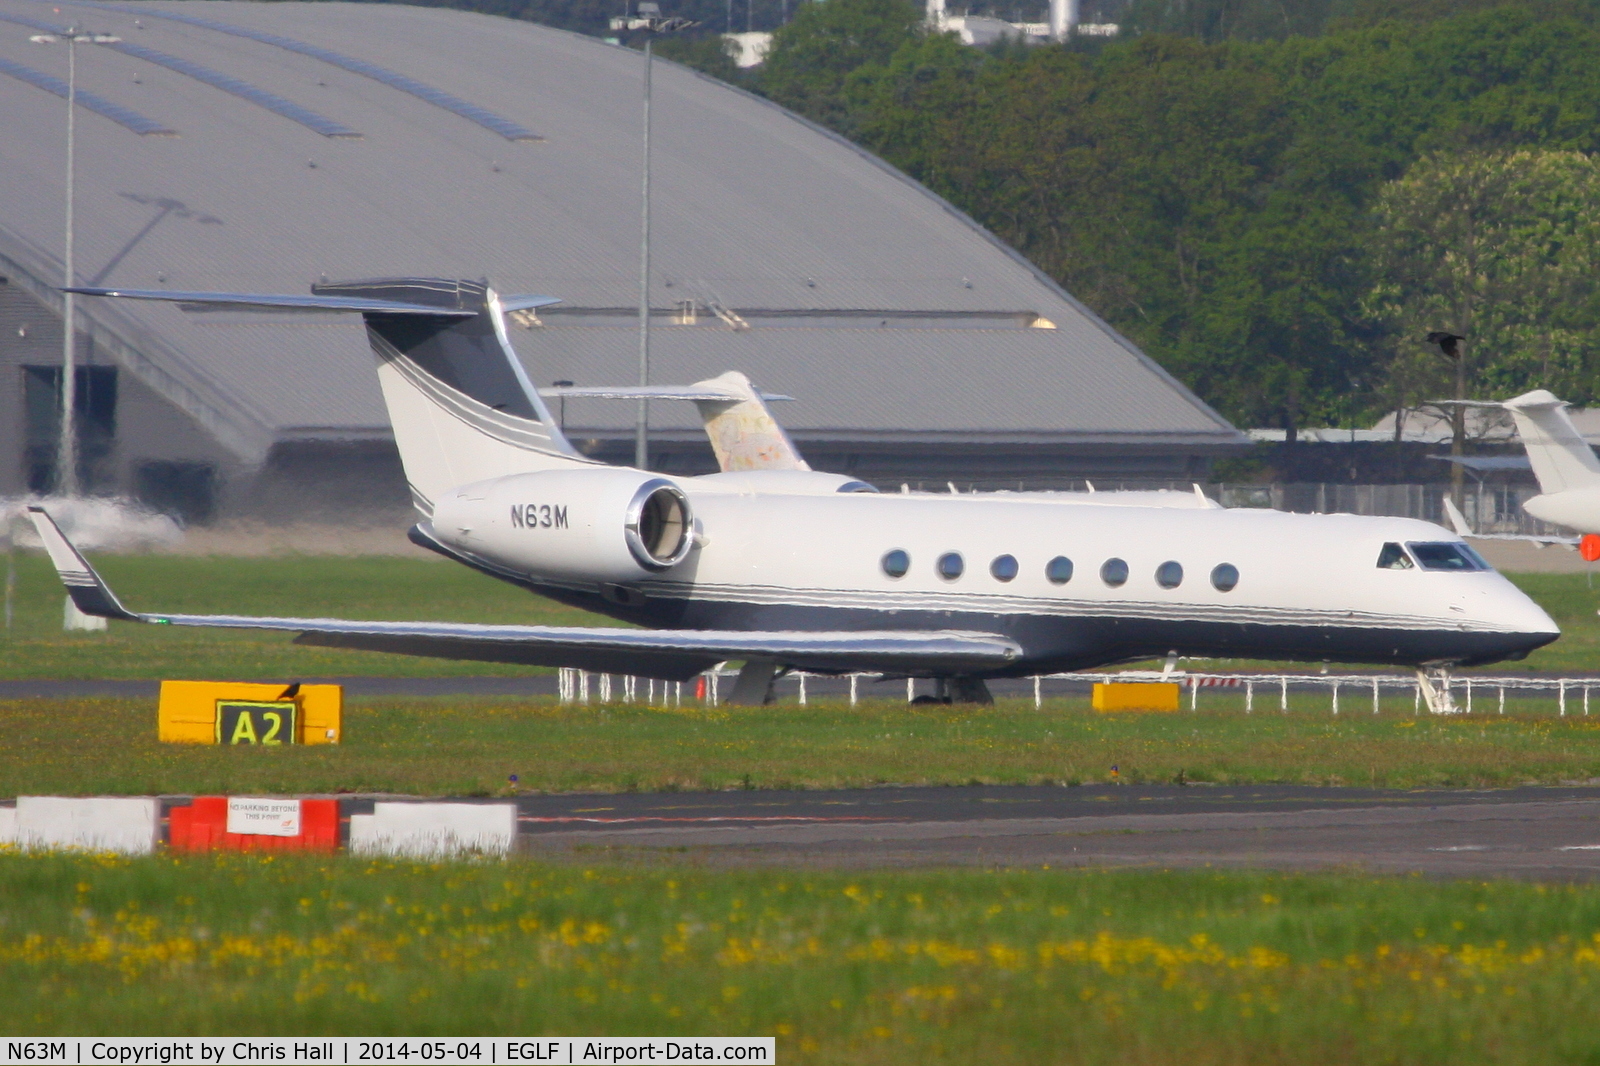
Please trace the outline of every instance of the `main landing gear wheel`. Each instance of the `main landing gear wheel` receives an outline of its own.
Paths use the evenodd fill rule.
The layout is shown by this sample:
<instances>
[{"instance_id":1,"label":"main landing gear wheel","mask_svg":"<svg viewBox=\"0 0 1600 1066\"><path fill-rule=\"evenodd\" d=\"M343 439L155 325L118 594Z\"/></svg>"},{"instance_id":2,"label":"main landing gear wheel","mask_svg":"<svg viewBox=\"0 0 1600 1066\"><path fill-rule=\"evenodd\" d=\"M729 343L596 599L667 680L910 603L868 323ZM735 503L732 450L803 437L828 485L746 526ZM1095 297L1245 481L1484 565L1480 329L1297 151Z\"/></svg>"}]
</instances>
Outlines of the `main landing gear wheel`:
<instances>
[{"instance_id":1,"label":"main landing gear wheel","mask_svg":"<svg viewBox=\"0 0 1600 1066\"><path fill-rule=\"evenodd\" d=\"M969 704L992 705L994 700L986 684L982 679L966 677L935 678L935 692L931 695L918 696L911 701L912 705L927 704Z\"/></svg>"}]
</instances>

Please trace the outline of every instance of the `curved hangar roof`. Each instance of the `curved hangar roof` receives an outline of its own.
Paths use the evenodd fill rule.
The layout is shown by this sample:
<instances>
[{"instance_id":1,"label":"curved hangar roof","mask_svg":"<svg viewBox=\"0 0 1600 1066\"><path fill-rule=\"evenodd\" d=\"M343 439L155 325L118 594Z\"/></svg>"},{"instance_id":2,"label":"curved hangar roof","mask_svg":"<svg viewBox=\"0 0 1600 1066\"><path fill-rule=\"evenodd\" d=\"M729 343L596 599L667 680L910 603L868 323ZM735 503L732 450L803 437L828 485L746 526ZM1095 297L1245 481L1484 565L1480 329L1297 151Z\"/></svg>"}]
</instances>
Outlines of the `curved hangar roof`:
<instances>
[{"instance_id":1,"label":"curved hangar roof","mask_svg":"<svg viewBox=\"0 0 1600 1066\"><path fill-rule=\"evenodd\" d=\"M636 381L641 55L591 38L480 14L387 4L0 0L0 168L0 266L53 305L60 271L65 49L29 43L28 36L73 22L124 42L79 49L77 271L80 284L303 293L313 280L392 275L487 277L501 291L550 293L567 301L513 337L536 383L624 384ZM1234 429L1080 305L951 206L862 151L766 102L670 63L654 69L653 380L681 384L740 368L767 389L798 397L778 413L799 440L1226 445L1242 440ZM275 441L388 435L362 329L350 319L186 312L169 305L79 301L99 349L196 418L245 464L260 461ZM634 417L630 404L590 400L567 403L568 427L623 434ZM692 411L657 403L653 423L693 433Z\"/></svg>"}]
</instances>

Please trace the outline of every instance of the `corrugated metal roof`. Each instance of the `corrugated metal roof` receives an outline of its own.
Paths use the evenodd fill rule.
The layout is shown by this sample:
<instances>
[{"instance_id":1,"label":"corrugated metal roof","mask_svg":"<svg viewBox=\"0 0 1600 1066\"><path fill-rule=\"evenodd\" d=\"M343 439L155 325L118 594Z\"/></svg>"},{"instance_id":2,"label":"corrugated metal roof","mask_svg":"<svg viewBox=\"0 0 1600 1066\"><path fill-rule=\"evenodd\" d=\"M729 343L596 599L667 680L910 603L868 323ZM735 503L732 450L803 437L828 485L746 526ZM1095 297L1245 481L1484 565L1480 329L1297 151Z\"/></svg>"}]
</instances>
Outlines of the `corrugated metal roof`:
<instances>
[{"instance_id":1,"label":"corrugated metal roof","mask_svg":"<svg viewBox=\"0 0 1600 1066\"><path fill-rule=\"evenodd\" d=\"M359 132L317 114L275 94L189 60L124 40L118 40L103 44L112 50L164 67L240 97L299 123L325 136L360 136ZM47 22L0 10L0 20L40 30L47 34L65 35L70 28L64 24Z\"/></svg>"},{"instance_id":2,"label":"corrugated metal roof","mask_svg":"<svg viewBox=\"0 0 1600 1066\"><path fill-rule=\"evenodd\" d=\"M78 145L79 282L129 287L304 292L315 279L400 274L489 278L503 292L549 292L578 307L625 307L637 301L640 55L587 37L485 15L393 5L159 0L109 6L59 3L60 16L258 85L362 133L362 139L330 139L203 83L102 48L80 55L79 86L178 131L177 138L142 138L96 115L80 116ZM686 298L737 308L1034 313L1056 324L1055 330L753 324L750 330L664 326L656 333L656 380L667 383L742 368L765 386L800 397L780 414L798 433L1015 438L1239 441L1236 431L1029 266L951 207L851 145L767 103L686 69L658 62L654 82L653 304L664 309ZM168 306L79 300L79 308L135 352L133 371L201 417L245 459L259 459L274 440L297 435L380 432L385 423L361 328L347 319L192 315ZM60 98L22 81L1 78L0 255L37 280L59 278L63 114ZM637 338L626 326L561 326L515 332L533 380L625 385L636 378ZM467 117L305 54L187 22L135 16L153 10L193 15L376 63L544 135L545 141L513 141ZM22 32L0 35L0 58L64 75L65 50L30 46ZM629 405L613 404L582 416L594 428L629 426ZM0 10L26 17L51 8L30 0L0 0Z\"/></svg>"},{"instance_id":3,"label":"corrugated metal roof","mask_svg":"<svg viewBox=\"0 0 1600 1066\"><path fill-rule=\"evenodd\" d=\"M85 108L102 115L138 134L173 134L172 130L129 109L112 103L95 94L79 90L75 100ZM9 60L0 60L0 72L13 77L65 99L69 94L69 86L67 81Z\"/></svg>"}]
</instances>

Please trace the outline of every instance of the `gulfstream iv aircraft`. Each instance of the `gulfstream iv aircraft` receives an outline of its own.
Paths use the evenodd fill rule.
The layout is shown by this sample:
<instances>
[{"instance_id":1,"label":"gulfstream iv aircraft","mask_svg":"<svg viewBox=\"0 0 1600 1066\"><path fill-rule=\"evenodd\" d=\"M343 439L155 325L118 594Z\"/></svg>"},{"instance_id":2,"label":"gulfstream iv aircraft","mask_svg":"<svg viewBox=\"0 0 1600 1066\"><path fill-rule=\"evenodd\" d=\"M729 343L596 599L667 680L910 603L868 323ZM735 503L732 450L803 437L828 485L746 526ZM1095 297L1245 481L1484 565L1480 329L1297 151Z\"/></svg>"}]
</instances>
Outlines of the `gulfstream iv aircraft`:
<instances>
[{"instance_id":1,"label":"gulfstream iv aircraft","mask_svg":"<svg viewBox=\"0 0 1600 1066\"><path fill-rule=\"evenodd\" d=\"M1185 495L1013 493L965 494L881 493L853 478L810 470L743 375L731 374L682 389L579 389L585 395L672 396L698 404L723 470L706 476L676 477L602 464L578 454L565 439L508 343L505 317L557 301L498 295L483 282L398 279L317 285L310 297L75 289L81 293L210 305L351 311L363 315L403 466L421 519L409 533L416 543L529 590L648 628L575 628L134 613L125 608L41 510L32 516L75 603L84 613L132 621L293 631L301 644L565 667L682 680L726 659L745 662L734 698L761 702L778 670L857 671L939 679L942 692L957 699L986 699L984 679L1086 668L1169 653L1445 667L1520 657L1560 635L1550 618L1452 533L1415 520L1223 509Z\"/></svg>"}]
</instances>

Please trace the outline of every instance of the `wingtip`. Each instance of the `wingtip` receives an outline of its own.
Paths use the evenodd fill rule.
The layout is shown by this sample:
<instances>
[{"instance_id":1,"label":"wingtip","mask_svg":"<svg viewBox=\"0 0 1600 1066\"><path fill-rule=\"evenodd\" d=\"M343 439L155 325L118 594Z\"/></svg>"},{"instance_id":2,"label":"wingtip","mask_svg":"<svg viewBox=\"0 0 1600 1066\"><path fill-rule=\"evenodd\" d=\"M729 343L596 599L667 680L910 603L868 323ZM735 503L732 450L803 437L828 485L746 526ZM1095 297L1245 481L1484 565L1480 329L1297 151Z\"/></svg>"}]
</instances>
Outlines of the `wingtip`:
<instances>
[{"instance_id":1,"label":"wingtip","mask_svg":"<svg viewBox=\"0 0 1600 1066\"><path fill-rule=\"evenodd\" d=\"M38 505L28 505L26 510L61 581L78 610L87 615L126 620L140 620L138 616L125 609L109 587L66 536L45 508Z\"/></svg>"}]
</instances>

